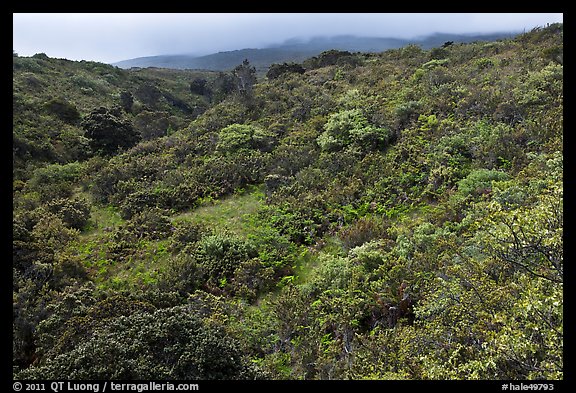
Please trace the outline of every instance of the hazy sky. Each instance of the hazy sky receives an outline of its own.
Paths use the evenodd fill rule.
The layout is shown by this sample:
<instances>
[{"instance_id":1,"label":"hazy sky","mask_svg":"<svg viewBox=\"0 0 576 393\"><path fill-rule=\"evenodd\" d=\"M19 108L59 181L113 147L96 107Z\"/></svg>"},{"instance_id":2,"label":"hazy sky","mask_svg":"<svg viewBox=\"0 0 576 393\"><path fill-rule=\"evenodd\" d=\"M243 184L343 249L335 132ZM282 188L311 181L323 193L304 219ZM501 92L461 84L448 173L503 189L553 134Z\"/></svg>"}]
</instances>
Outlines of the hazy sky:
<instances>
[{"instance_id":1,"label":"hazy sky","mask_svg":"<svg viewBox=\"0 0 576 393\"><path fill-rule=\"evenodd\" d=\"M422 14L414 13L247 13L158 13L154 14L106 13L101 14L79 13L14 13L13 18L13 48L20 56L29 56L42 52L51 57L64 58L72 60L90 60L108 63L143 56L184 53L203 54L237 49L262 47L296 37L324 36L346 34L369 36L411 38L435 32L455 33L514 32L528 31L537 26L544 26L548 23L563 22L563 13L485 13L451 14L429 13Z\"/></svg>"}]
</instances>

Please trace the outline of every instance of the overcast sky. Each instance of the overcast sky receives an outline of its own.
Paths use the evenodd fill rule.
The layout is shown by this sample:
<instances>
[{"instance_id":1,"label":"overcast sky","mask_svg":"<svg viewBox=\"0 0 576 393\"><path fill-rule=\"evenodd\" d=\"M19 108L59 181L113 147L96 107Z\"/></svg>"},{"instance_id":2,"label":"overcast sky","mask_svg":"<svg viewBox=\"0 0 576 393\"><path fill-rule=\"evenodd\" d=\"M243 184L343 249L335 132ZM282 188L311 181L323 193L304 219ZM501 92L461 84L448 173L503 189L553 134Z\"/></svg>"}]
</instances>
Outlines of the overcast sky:
<instances>
[{"instance_id":1,"label":"overcast sky","mask_svg":"<svg viewBox=\"0 0 576 393\"><path fill-rule=\"evenodd\" d=\"M14 13L13 18L13 48L21 57L43 52L52 57L74 60L90 60L110 63L131 58L164 54L190 53L199 55L229 50L262 47L296 37L325 36L347 34L366 36L411 38L436 32L451 33L515 32L528 31L537 26L544 26L548 23L563 22L563 14L559 13L487 13L451 14L349 13L200 13L179 14L161 13L153 14L107 13L101 14L79 13L42 14L26 13Z\"/></svg>"}]
</instances>

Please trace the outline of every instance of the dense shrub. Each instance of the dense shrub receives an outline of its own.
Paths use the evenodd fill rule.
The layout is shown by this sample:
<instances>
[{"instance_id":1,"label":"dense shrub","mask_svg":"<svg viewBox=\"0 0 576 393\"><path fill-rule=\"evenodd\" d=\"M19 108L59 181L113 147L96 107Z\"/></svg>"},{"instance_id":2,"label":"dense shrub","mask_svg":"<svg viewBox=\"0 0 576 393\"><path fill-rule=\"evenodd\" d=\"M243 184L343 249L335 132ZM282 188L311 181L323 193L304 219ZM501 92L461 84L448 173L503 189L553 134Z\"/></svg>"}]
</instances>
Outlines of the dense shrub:
<instances>
[{"instance_id":1,"label":"dense shrub","mask_svg":"<svg viewBox=\"0 0 576 393\"><path fill-rule=\"evenodd\" d=\"M56 199L47 204L47 207L49 211L57 215L69 227L81 230L86 226L90 218L90 206L86 201L78 198L66 199L60 198L62 199Z\"/></svg>"},{"instance_id":2,"label":"dense shrub","mask_svg":"<svg viewBox=\"0 0 576 393\"><path fill-rule=\"evenodd\" d=\"M166 136L169 125L168 117L168 112L159 112L143 111L136 115L133 122L134 126L134 130L140 134L143 140L148 140L164 136Z\"/></svg>"},{"instance_id":3,"label":"dense shrub","mask_svg":"<svg viewBox=\"0 0 576 393\"><path fill-rule=\"evenodd\" d=\"M59 118L63 121L68 123L73 124L77 123L80 119L80 114L76 107L70 102L63 98L55 98L48 101L45 105L46 109L49 113L53 114Z\"/></svg>"},{"instance_id":4,"label":"dense shrub","mask_svg":"<svg viewBox=\"0 0 576 393\"><path fill-rule=\"evenodd\" d=\"M64 347L62 352L49 359L43 364L19 374L18 379L52 378L57 379L138 379L151 378L161 380L173 378L182 379L253 379L257 373L245 361L234 340L230 340L221 328L206 326L184 306L168 309L152 311L136 311L124 317L111 317L103 314L108 323L96 325L94 334L87 335L76 345ZM112 341L119 345L109 345Z\"/></svg>"},{"instance_id":5,"label":"dense shrub","mask_svg":"<svg viewBox=\"0 0 576 393\"><path fill-rule=\"evenodd\" d=\"M282 75L289 73L304 74L305 70L301 65L294 63L284 63L282 64L272 64L267 71L266 76L269 79L274 79L278 78Z\"/></svg>"},{"instance_id":6,"label":"dense shrub","mask_svg":"<svg viewBox=\"0 0 576 393\"><path fill-rule=\"evenodd\" d=\"M337 65L346 65L357 66L361 62L359 58L355 55L347 51L335 50L329 50L321 53L320 55L310 58L303 62L303 66L307 69L314 69L328 66Z\"/></svg>"},{"instance_id":7,"label":"dense shrub","mask_svg":"<svg viewBox=\"0 0 576 393\"><path fill-rule=\"evenodd\" d=\"M121 118L119 112L102 107L94 110L82 120L82 126L86 132L86 136L90 139L91 146L94 152L105 155L111 155L134 146L142 137L133 128L131 122Z\"/></svg>"},{"instance_id":8,"label":"dense shrub","mask_svg":"<svg viewBox=\"0 0 576 393\"><path fill-rule=\"evenodd\" d=\"M204 237L200 240L197 247L196 255L202 268L209 285L222 285L224 279L230 279L240 263L256 256L257 252L251 244L240 239L227 234L215 234Z\"/></svg>"},{"instance_id":9,"label":"dense shrub","mask_svg":"<svg viewBox=\"0 0 576 393\"><path fill-rule=\"evenodd\" d=\"M174 230L171 236L171 246L173 250L178 251L185 249L188 249L201 239L205 235L209 233L209 230L203 225L195 223L188 221L181 221L174 224Z\"/></svg>"},{"instance_id":10,"label":"dense shrub","mask_svg":"<svg viewBox=\"0 0 576 393\"><path fill-rule=\"evenodd\" d=\"M458 182L458 192L465 196L469 195L474 196L478 196L486 193L490 193L492 189L492 181L507 180L509 176L505 173L500 171L483 169L473 171L465 178Z\"/></svg>"},{"instance_id":11,"label":"dense shrub","mask_svg":"<svg viewBox=\"0 0 576 393\"><path fill-rule=\"evenodd\" d=\"M154 108L162 96L162 92L158 88L152 84L141 84L134 92L134 97L145 104L153 108Z\"/></svg>"},{"instance_id":12,"label":"dense shrub","mask_svg":"<svg viewBox=\"0 0 576 393\"><path fill-rule=\"evenodd\" d=\"M233 153L241 150L250 149L257 149L263 151L270 151L275 141L275 134L257 126L238 124L232 124L222 129L218 135L218 142L217 147L218 151L225 153Z\"/></svg>"},{"instance_id":13,"label":"dense shrub","mask_svg":"<svg viewBox=\"0 0 576 393\"><path fill-rule=\"evenodd\" d=\"M390 141L390 134L388 130L371 126L360 110L356 109L342 111L331 115L324 126L324 132L318 137L317 142L321 149L325 151L338 151L352 144L366 151L383 148Z\"/></svg>"}]
</instances>

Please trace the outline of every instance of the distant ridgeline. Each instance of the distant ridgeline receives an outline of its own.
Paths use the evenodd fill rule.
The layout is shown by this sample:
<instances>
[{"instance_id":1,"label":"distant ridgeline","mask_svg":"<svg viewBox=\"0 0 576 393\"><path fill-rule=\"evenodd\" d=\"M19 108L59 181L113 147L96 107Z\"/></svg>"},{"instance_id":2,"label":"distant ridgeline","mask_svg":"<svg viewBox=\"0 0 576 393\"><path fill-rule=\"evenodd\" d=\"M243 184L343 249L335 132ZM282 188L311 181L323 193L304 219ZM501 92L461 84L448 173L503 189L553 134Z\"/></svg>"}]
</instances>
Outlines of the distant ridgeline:
<instances>
[{"instance_id":1,"label":"distant ridgeline","mask_svg":"<svg viewBox=\"0 0 576 393\"><path fill-rule=\"evenodd\" d=\"M464 43L478 41L493 41L498 39L511 38L517 33L503 33L477 34L434 34L429 36L413 39L343 36L320 38L313 38L307 41L301 41L291 40L283 44L259 49L245 49L221 52L203 56L197 56L182 54L152 56L129 59L113 63L113 65L126 69L134 67L153 67L179 69L198 69L220 71L229 71L246 59L254 66L259 74L265 73L269 66L274 63L292 62L301 63L307 58L317 55L323 51L334 49L355 52L380 52L390 49L399 48L409 44L415 44L427 49L440 46L445 42Z\"/></svg>"}]
</instances>

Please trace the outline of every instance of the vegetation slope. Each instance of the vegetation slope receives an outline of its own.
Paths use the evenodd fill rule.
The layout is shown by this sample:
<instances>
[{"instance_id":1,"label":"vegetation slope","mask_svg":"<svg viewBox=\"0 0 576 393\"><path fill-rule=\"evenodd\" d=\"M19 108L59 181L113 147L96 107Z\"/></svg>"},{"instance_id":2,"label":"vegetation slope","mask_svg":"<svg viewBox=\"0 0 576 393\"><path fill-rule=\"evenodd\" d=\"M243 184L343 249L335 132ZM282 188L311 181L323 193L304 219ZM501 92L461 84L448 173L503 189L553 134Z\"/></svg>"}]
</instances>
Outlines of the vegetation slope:
<instances>
[{"instance_id":1,"label":"vegetation slope","mask_svg":"<svg viewBox=\"0 0 576 393\"><path fill-rule=\"evenodd\" d=\"M325 52L300 64L273 65L266 78L256 81L254 68L246 61L231 73L201 74L188 71L146 70L128 71L101 64L50 59L38 54L31 58L14 57L13 377L24 379L563 379L563 25L556 24L501 41L445 45L427 51L413 45L380 53Z\"/></svg>"}]
</instances>

